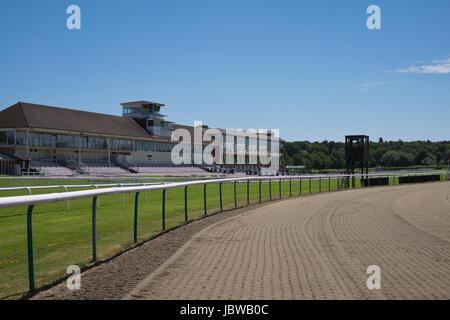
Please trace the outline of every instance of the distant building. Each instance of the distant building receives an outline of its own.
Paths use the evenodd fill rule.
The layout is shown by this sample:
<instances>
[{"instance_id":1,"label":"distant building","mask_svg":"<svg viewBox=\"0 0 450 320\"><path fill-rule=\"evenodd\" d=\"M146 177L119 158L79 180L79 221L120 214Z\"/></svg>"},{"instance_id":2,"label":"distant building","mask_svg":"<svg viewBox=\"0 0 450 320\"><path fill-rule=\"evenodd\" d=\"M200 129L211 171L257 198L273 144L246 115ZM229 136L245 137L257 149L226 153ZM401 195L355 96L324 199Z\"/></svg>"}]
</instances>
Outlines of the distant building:
<instances>
[{"instance_id":1,"label":"distant building","mask_svg":"<svg viewBox=\"0 0 450 320\"><path fill-rule=\"evenodd\" d=\"M138 163L155 165L171 164L170 154L175 143L170 140L175 129L182 128L193 133L195 127L176 124L166 120L164 115L159 112L164 104L147 101L135 101L121 104L123 109L123 116L117 116L35 104L19 102L7 108L0 112L0 152L4 158L15 159L17 163L24 162L23 166L27 166L26 162L37 160L52 161L62 163L79 163L94 161L100 161L111 166L118 162L134 164ZM244 151L246 159L244 164L233 163L227 166L243 169L258 169L262 164L250 164L248 160L252 152L252 144L257 145L256 150L264 146L270 150L270 141L275 138L270 130L266 137L255 140L245 138L245 143L238 143L238 139L234 139L233 149ZM204 141L203 147L209 143ZM225 150L226 143L222 145Z\"/></svg>"}]
</instances>

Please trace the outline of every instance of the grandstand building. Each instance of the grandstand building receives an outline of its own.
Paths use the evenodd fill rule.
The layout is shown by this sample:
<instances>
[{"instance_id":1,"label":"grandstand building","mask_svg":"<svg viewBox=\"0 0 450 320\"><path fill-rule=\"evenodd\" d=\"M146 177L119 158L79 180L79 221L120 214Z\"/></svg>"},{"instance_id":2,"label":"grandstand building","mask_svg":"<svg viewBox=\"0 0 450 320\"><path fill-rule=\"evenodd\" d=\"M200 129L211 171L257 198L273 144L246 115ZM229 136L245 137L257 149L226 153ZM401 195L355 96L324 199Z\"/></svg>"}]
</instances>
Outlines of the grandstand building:
<instances>
[{"instance_id":1,"label":"grandstand building","mask_svg":"<svg viewBox=\"0 0 450 320\"><path fill-rule=\"evenodd\" d=\"M113 168L117 168L117 173L138 172L144 167L172 166L171 153L173 146L179 142L172 141L173 131L180 128L194 132L194 126L181 125L165 120L165 115L159 113L164 104L147 101L122 102L123 116L117 116L21 102L16 103L0 112L0 174L21 174L25 172L39 172L48 167L57 167L61 175L70 174L76 171L80 173L101 172L103 167L105 173L115 173ZM235 168L239 170L257 170L264 165L259 162L251 164L249 158L255 148L251 148L254 143L257 149L264 147L270 152L271 141L278 141L270 129L265 137L254 139L234 139L233 150L244 150L245 158L244 163L230 163L220 166ZM204 147L211 142L202 142ZM224 141L223 145L224 151L227 145ZM219 129L224 135L226 130ZM271 156L279 157L278 153Z\"/></svg>"}]
</instances>

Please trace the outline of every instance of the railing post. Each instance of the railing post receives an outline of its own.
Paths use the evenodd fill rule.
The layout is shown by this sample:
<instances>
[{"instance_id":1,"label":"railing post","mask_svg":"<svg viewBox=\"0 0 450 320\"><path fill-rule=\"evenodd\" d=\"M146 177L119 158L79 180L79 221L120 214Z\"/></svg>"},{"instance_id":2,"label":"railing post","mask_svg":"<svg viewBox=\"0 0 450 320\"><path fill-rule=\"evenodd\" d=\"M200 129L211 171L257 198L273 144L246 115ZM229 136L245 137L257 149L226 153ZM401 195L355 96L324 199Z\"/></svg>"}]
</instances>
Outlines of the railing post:
<instances>
[{"instance_id":1,"label":"railing post","mask_svg":"<svg viewBox=\"0 0 450 320\"><path fill-rule=\"evenodd\" d=\"M122 193L122 206L126 205L125 204L125 200L124 193ZM124 184L120 183L120 187L123 187L123 185Z\"/></svg>"},{"instance_id":2,"label":"railing post","mask_svg":"<svg viewBox=\"0 0 450 320\"><path fill-rule=\"evenodd\" d=\"M319 194L321 191L321 177L319 177Z\"/></svg>"},{"instance_id":3,"label":"railing post","mask_svg":"<svg viewBox=\"0 0 450 320\"><path fill-rule=\"evenodd\" d=\"M222 198L222 184L220 181L219 186L219 191L220 205L220 209L221 213L223 211Z\"/></svg>"},{"instance_id":4,"label":"railing post","mask_svg":"<svg viewBox=\"0 0 450 320\"><path fill-rule=\"evenodd\" d=\"M188 186L186 185L184 189L184 198L185 214L185 222L189 221L188 220L188 215L187 198L187 190Z\"/></svg>"},{"instance_id":5,"label":"railing post","mask_svg":"<svg viewBox=\"0 0 450 320\"><path fill-rule=\"evenodd\" d=\"M94 196L92 200L92 247L93 261L95 262L97 259L97 246L96 227L96 213L97 205L96 207L97 200L97 196Z\"/></svg>"},{"instance_id":6,"label":"railing post","mask_svg":"<svg viewBox=\"0 0 450 320\"><path fill-rule=\"evenodd\" d=\"M235 207L237 207L237 192L236 187L237 189L236 184L236 179L234 182L234 197Z\"/></svg>"},{"instance_id":7,"label":"railing post","mask_svg":"<svg viewBox=\"0 0 450 320\"><path fill-rule=\"evenodd\" d=\"M70 209L69 200L67 200L66 203L66 210L69 214ZM64 188L67 193L68 191L68 190L67 186L63 186L63 188Z\"/></svg>"},{"instance_id":8,"label":"railing post","mask_svg":"<svg viewBox=\"0 0 450 320\"><path fill-rule=\"evenodd\" d=\"M302 192L302 180L300 177L299 184L299 193L301 196Z\"/></svg>"},{"instance_id":9,"label":"railing post","mask_svg":"<svg viewBox=\"0 0 450 320\"><path fill-rule=\"evenodd\" d=\"M164 232L165 228L165 211L166 195L166 189L163 189L162 200L162 229Z\"/></svg>"},{"instance_id":10,"label":"railing post","mask_svg":"<svg viewBox=\"0 0 450 320\"><path fill-rule=\"evenodd\" d=\"M262 199L261 194L262 181L260 179L259 182L259 201L260 203Z\"/></svg>"},{"instance_id":11,"label":"railing post","mask_svg":"<svg viewBox=\"0 0 450 320\"><path fill-rule=\"evenodd\" d=\"M279 183L279 197L281 200L282 196L282 182L280 178Z\"/></svg>"},{"instance_id":12,"label":"railing post","mask_svg":"<svg viewBox=\"0 0 450 320\"><path fill-rule=\"evenodd\" d=\"M207 204L206 193L207 185L205 182L204 187L204 214L206 217L207 213Z\"/></svg>"},{"instance_id":13,"label":"railing post","mask_svg":"<svg viewBox=\"0 0 450 320\"><path fill-rule=\"evenodd\" d=\"M138 216L138 204L139 192L136 192L135 197L135 202L134 219L134 243L137 243L137 234Z\"/></svg>"},{"instance_id":14,"label":"railing post","mask_svg":"<svg viewBox=\"0 0 450 320\"><path fill-rule=\"evenodd\" d=\"M330 193L331 189L331 177L328 177L328 190Z\"/></svg>"},{"instance_id":15,"label":"railing post","mask_svg":"<svg viewBox=\"0 0 450 320\"><path fill-rule=\"evenodd\" d=\"M309 192L311 195L311 184L312 178L309 178Z\"/></svg>"},{"instance_id":16,"label":"railing post","mask_svg":"<svg viewBox=\"0 0 450 320\"><path fill-rule=\"evenodd\" d=\"M272 200L271 183L271 179L269 179L269 200Z\"/></svg>"},{"instance_id":17,"label":"railing post","mask_svg":"<svg viewBox=\"0 0 450 320\"><path fill-rule=\"evenodd\" d=\"M292 195L292 179L289 179L289 194L291 198Z\"/></svg>"},{"instance_id":18,"label":"railing post","mask_svg":"<svg viewBox=\"0 0 450 320\"><path fill-rule=\"evenodd\" d=\"M29 285L29 289L30 291L34 291L35 287L34 280L34 265L33 246L33 242L32 221L32 213L34 206L35 205L30 205L29 207L28 205L27 216L27 241L28 259L28 263Z\"/></svg>"},{"instance_id":19,"label":"railing post","mask_svg":"<svg viewBox=\"0 0 450 320\"><path fill-rule=\"evenodd\" d=\"M248 179L247 181L247 204L251 203L250 202L249 193L249 185L250 181Z\"/></svg>"}]
</instances>

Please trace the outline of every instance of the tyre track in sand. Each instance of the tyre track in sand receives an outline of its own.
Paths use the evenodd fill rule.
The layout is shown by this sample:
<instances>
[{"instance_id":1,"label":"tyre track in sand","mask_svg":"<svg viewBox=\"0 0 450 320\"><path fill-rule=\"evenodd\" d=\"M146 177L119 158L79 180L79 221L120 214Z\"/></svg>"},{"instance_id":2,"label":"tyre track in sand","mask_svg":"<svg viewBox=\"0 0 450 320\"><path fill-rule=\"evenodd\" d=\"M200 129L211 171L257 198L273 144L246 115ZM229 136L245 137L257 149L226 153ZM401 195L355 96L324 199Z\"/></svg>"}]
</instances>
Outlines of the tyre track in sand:
<instances>
[{"instance_id":1,"label":"tyre track in sand","mask_svg":"<svg viewBox=\"0 0 450 320\"><path fill-rule=\"evenodd\" d=\"M446 202L434 202L424 207L417 207L420 212L401 211L403 201L408 201L411 192L420 201L437 193L450 194L450 182L438 183L354 190L345 192L324 194L320 196L299 198L271 204L254 211L211 226L201 232L125 297L135 299L394 299L450 299L450 242L433 231L433 225L425 222L435 216L434 211L442 212L448 209ZM368 290L366 286L366 268L374 264L381 267L381 290ZM426 230L409 220L409 216L427 225ZM449 228L448 220L442 219L444 224ZM409 211L415 209L407 206Z\"/></svg>"}]
</instances>

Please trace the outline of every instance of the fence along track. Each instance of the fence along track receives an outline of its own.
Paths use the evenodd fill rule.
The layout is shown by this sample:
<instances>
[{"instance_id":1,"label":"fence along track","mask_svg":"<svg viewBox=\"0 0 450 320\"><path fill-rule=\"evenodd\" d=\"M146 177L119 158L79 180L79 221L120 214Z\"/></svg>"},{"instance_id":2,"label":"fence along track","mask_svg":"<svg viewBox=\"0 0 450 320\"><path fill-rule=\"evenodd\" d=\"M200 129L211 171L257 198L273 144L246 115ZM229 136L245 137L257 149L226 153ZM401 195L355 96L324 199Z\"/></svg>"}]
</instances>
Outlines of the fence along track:
<instances>
[{"instance_id":1,"label":"fence along track","mask_svg":"<svg viewBox=\"0 0 450 320\"><path fill-rule=\"evenodd\" d=\"M134 242L137 243L138 201L139 193L155 190L163 190L164 196L167 189L185 187L185 219L187 222L187 200L186 191L189 186L200 185L204 185L204 214L207 215L206 184L219 184L221 209L222 209L222 183L234 183L234 189L235 207L237 207L236 194L236 183L246 182L247 192L247 204L250 204L249 193L249 181L259 181L259 202L261 202L261 182L269 182L269 187L273 180L280 182L279 187L280 199L281 197L281 180L288 180L290 189L292 181L314 180L318 180L319 184L323 181L328 181L328 186L331 179L355 178L386 177L392 177L395 184L395 178L401 176L422 176L425 174L401 174L397 175L375 174L333 175L291 176L274 176L252 177L232 178L201 180L182 182L171 182L162 184L131 186L110 187L103 189L76 191L38 195L32 195L5 197L0 198L0 208L5 208L21 206L28 206L27 211L27 241L28 265L29 291L35 291L34 272L33 239L32 222L32 215L34 206L38 204L58 202L92 197L92 253L93 261L97 260L96 212L99 196L130 193L136 193L135 199L134 222ZM165 230L165 208L166 196L162 197L162 222L163 230ZM446 181L449 175L444 175ZM49 188L53 188L56 186L45 186ZM27 189L32 187L19 187ZM270 201L273 197L270 193ZM291 191L289 196L292 196ZM7 188L1 188L3 190Z\"/></svg>"}]
</instances>

